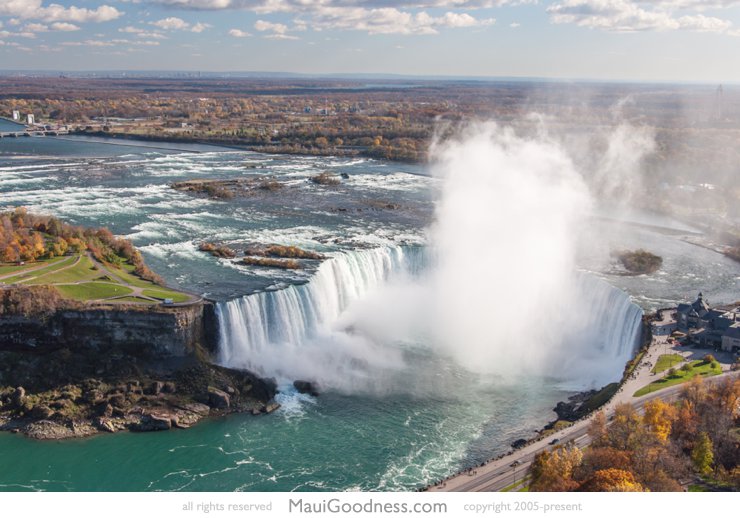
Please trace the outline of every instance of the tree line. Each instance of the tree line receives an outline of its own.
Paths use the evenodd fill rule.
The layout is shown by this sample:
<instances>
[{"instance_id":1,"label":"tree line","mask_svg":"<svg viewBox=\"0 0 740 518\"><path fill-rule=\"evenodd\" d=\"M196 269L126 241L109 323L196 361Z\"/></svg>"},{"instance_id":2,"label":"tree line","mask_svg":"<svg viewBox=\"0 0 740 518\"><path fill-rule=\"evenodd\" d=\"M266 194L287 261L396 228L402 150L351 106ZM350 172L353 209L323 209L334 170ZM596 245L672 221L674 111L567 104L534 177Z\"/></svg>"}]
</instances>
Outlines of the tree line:
<instances>
[{"instance_id":1,"label":"tree line","mask_svg":"<svg viewBox=\"0 0 740 518\"><path fill-rule=\"evenodd\" d=\"M78 254L88 251L99 261L116 265L127 263L134 266L134 273L144 279L160 284L165 282L147 267L140 252L128 240L116 237L106 228L86 228L65 223L54 216L31 214L25 208L21 207L8 212L0 213L0 261L7 263L29 262L57 257L67 254Z\"/></svg>"},{"instance_id":2,"label":"tree line","mask_svg":"<svg viewBox=\"0 0 740 518\"><path fill-rule=\"evenodd\" d=\"M740 379L729 379L709 385L698 375L684 387L680 399L674 405L658 399L647 402L642 415L630 404L618 405L610 422L602 411L594 417L588 432L593 442L586 450L570 444L562 445L536 455L530 470L531 478L530 491L681 491L687 483L698 478L711 488L740 490Z\"/></svg>"}]
</instances>

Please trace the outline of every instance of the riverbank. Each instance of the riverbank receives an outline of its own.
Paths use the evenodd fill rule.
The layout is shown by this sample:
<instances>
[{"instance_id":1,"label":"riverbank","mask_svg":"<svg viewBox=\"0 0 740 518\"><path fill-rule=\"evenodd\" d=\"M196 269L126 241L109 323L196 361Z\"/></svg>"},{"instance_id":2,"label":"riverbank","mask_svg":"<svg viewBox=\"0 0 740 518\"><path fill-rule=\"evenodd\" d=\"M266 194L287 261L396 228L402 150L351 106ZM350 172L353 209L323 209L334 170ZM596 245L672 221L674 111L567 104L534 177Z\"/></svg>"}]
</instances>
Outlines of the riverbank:
<instances>
[{"instance_id":1,"label":"riverbank","mask_svg":"<svg viewBox=\"0 0 740 518\"><path fill-rule=\"evenodd\" d=\"M602 412L609 418L613 415L617 406L624 403L631 404L636 410L641 411L646 402L659 398L670 401L678 397L683 389L681 385L670 386L647 394L638 393L640 389L655 379L654 367L658 364L660 356L674 350L675 344L668 335L652 333L649 323L662 321L661 312L675 310L671 307L645 316L643 326L643 340L649 336L649 341L638 351L633 359L627 364L623 378L616 393L600 407L576 421L547 436L540 436L521 445L521 447L483 463L477 467L462 471L421 490L424 491L498 491L519 490L536 455L556 444L572 443L579 448L587 447L591 440L588 429L597 411ZM726 378L740 375L728 364L724 362L721 374L707 378L707 383L716 383ZM688 350L682 352L687 356L703 355L703 351Z\"/></svg>"},{"instance_id":2,"label":"riverbank","mask_svg":"<svg viewBox=\"0 0 740 518\"><path fill-rule=\"evenodd\" d=\"M526 470L521 469L523 455L539 445L545 448L548 438L553 438L550 444L558 443L564 434L569 434L591 418L596 412L609 406L623 391L628 382L635 379L635 372L643 365L653 340L650 323L656 318L655 314L643 315L639 346L631 360L627 362L622 378L619 382L609 384L599 390L593 390L572 395L567 402L559 401L553 410L558 418L550 421L532 437L515 440L511 445L511 450L481 463L477 466L464 469L445 478L418 490L423 491L466 491L457 486L465 486L465 478L477 476L479 470L487 472L500 469L504 472L507 465L516 473L518 469L520 477L526 476ZM515 479L507 481L508 485L519 480ZM448 484L452 481L456 482L448 489Z\"/></svg>"},{"instance_id":3,"label":"riverbank","mask_svg":"<svg viewBox=\"0 0 740 518\"><path fill-rule=\"evenodd\" d=\"M244 151L251 151L259 153L304 156L338 157L347 158L358 157L379 159L397 163L414 164L424 164L425 160L406 158L383 154L368 146L299 147L291 145L270 144L246 142L242 139L232 138L212 138L196 137L183 133L174 133L162 135L95 130L78 129L70 132L72 135L138 141L183 144L210 145Z\"/></svg>"},{"instance_id":4,"label":"riverbank","mask_svg":"<svg viewBox=\"0 0 740 518\"><path fill-rule=\"evenodd\" d=\"M273 401L277 392L275 382L261 378L248 371L224 368L213 363L217 333L213 304L202 300L174 305L155 305L116 303L84 303L46 296L55 289L49 286L31 286L23 288L30 295L19 301L1 298L0 311L0 430L21 433L34 439L62 439L123 431L155 431L189 427L205 418L240 412L255 414L270 413L280 406ZM13 289L5 289L0 295L8 295Z\"/></svg>"}]
</instances>

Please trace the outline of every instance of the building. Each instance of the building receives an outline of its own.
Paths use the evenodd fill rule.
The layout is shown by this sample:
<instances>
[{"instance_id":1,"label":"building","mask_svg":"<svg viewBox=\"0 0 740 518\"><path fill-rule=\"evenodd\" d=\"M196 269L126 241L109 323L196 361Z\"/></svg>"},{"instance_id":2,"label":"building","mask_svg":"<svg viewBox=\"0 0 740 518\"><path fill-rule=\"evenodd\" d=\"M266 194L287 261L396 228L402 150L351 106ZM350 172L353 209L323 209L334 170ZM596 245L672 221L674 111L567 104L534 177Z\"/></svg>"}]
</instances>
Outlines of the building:
<instances>
[{"instance_id":1,"label":"building","mask_svg":"<svg viewBox=\"0 0 740 518\"><path fill-rule=\"evenodd\" d=\"M677 330L677 323L675 317L675 313L670 309L661 309L657 311L657 317L651 324L652 334L657 336L664 335L669 335Z\"/></svg>"},{"instance_id":2,"label":"building","mask_svg":"<svg viewBox=\"0 0 740 518\"><path fill-rule=\"evenodd\" d=\"M676 313L676 320L678 329L687 330L690 328L696 328L703 327L703 320L710 310L708 303L704 300L702 292L701 294L700 292L696 301L690 304L684 303L679 304Z\"/></svg>"},{"instance_id":3,"label":"building","mask_svg":"<svg viewBox=\"0 0 740 518\"><path fill-rule=\"evenodd\" d=\"M722 337L721 348L723 351L730 352L737 354L740 353L740 323L736 323L729 327Z\"/></svg>"},{"instance_id":4,"label":"building","mask_svg":"<svg viewBox=\"0 0 740 518\"><path fill-rule=\"evenodd\" d=\"M34 114L27 114L27 124L30 125L34 125L35 123L35 118Z\"/></svg>"},{"instance_id":5,"label":"building","mask_svg":"<svg viewBox=\"0 0 740 518\"><path fill-rule=\"evenodd\" d=\"M12 115L12 119L15 121L19 121L20 119L20 112L17 110L13 110Z\"/></svg>"}]
</instances>

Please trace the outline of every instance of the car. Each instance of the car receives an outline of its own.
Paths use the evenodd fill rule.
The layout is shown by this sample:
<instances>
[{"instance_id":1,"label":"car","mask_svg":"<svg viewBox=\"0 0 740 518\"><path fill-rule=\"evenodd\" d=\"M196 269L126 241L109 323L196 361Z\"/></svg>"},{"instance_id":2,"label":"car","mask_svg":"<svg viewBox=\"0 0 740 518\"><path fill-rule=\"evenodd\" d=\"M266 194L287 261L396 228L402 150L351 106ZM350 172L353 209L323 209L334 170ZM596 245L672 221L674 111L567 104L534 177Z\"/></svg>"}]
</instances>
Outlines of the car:
<instances>
[{"instance_id":1,"label":"car","mask_svg":"<svg viewBox=\"0 0 740 518\"><path fill-rule=\"evenodd\" d=\"M553 440L549 442L549 445L554 445L558 443L559 443L559 439L558 438L554 438Z\"/></svg>"},{"instance_id":2,"label":"car","mask_svg":"<svg viewBox=\"0 0 740 518\"><path fill-rule=\"evenodd\" d=\"M515 467L520 465L520 461L517 460L517 461L512 462L510 465L510 467Z\"/></svg>"}]
</instances>

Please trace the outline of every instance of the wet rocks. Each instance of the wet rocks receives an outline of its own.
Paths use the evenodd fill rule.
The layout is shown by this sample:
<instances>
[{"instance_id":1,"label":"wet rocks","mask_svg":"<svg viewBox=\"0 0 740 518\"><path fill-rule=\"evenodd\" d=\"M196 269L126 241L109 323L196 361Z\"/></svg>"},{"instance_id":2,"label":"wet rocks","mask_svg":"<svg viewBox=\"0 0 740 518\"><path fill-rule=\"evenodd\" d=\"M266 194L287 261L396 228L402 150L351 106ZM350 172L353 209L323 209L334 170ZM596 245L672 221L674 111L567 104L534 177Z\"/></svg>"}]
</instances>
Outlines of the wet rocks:
<instances>
[{"instance_id":1,"label":"wet rocks","mask_svg":"<svg viewBox=\"0 0 740 518\"><path fill-rule=\"evenodd\" d=\"M511 443L511 447L515 449L519 449L527 445L527 440L523 439L519 439Z\"/></svg>"},{"instance_id":2,"label":"wet rocks","mask_svg":"<svg viewBox=\"0 0 740 518\"><path fill-rule=\"evenodd\" d=\"M294 387L300 394L309 394L315 397L319 395L317 383L303 380L297 380L292 383Z\"/></svg>"},{"instance_id":3,"label":"wet rocks","mask_svg":"<svg viewBox=\"0 0 740 518\"><path fill-rule=\"evenodd\" d=\"M26 394L26 390L20 386L16 388L11 397L11 404L17 408L21 408L25 402Z\"/></svg>"},{"instance_id":4,"label":"wet rocks","mask_svg":"<svg viewBox=\"0 0 740 518\"><path fill-rule=\"evenodd\" d=\"M230 397L226 392L220 390L213 387L208 387L208 404L211 408L222 409L229 408L231 404Z\"/></svg>"},{"instance_id":5,"label":"wet rocks","mask_svg":"<svg viewBox=\"0 0 740 518\"><path fill-rule=\"evenodd\" d=\"M169 430L172 426L172 417L168 415L163 415L150 414L146 415L143 415L140 421L131 425L131 430L140 432L159 431Z\"/></svg>"}]
</instances>

